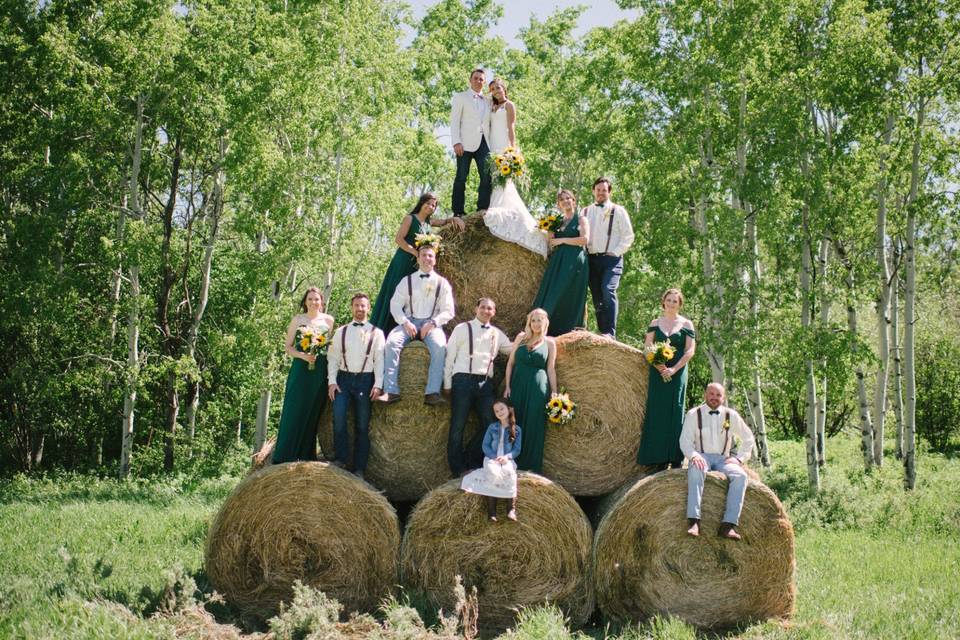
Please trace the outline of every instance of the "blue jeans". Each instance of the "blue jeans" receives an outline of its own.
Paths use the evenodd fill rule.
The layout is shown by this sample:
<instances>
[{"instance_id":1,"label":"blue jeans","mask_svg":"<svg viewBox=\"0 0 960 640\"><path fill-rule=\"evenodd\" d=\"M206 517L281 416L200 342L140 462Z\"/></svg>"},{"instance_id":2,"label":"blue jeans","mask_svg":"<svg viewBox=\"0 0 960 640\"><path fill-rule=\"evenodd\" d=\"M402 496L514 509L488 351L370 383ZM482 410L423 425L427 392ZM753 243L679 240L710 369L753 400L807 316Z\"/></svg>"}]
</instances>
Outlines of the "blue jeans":
<instances>
[{"instance_id":1,"label":"blue jeans","mask_svg":"<svg viewBox=\"0 0 960 640\"><path fill-rule=\"evenodd\" d=\"M742 466L736 463L726 463L723 454L699 454L707 461L707 470L701 470L692 464L688 467L688 488L687 517L700 519L703 488L707 471L720 471L727 476L729 483L727 493L725 510L722 522L738 525L747 486L748 478Z\"/></svg>"},{"instance_id":2,"label":"blue jeans","mask_svg":"<svg viewBox=\"0 0 960 640\"><path fill-rule=\"evenodd\" d=\"M349 408L353 410L355 423L354 436L354 446L355 450L353 461L355 470L361 472L365 471L369 454L369 426L371 410L371 399L370 394L374 381L374 372L360 373L350 373L340 370L337 375L337 384L340 388L333 402L333 421L334 443L336 460L346 465L350 462L349 439L347 421Z\"/></svg>"},{"instance_id":3,"label":"blue jeans","mask_svg":"<svg viewBox=\"0 0 960 640\"><path fill-rule=\"evenodd\" d=\"M452 211L455 216L462 216L465 212L465 188L470 169L471 161L476 162L480 179L478 190L477 205L477 210L488 209L492 190L492 179L488 165L489 149L485 136L476 150L471 152L464 150L461 156L456 158L456 172L453 186L452 199Z\"/></svg>"},{"instance_id":4,"label":"blue jeans","mask_svg":"<svg viewBox=\"0 0 960 640\"><path fill-rule=\"evenodd\" d=\"M623 270L623 256L609 256L601 254L592 254L588 256L589 274L589 285L596 316L596 320L599 333L615 337L618 312L618 304L617 291Z\"/></svg>"},{"instance_id":5,"label":"blue jeans","mask_svg":"<svg viewBox=\"0 0 960 640\"><path fill-rule=\"evenodd\" d=\"M492 408L495 401L493 383L486 375L462 373L453 374L451 392L451 415L447 451L448 464L451 472L454 476L461 474L464 470L478 468L482 465L482 440L488 425L497 420ZM475 411L480 423L480 429L464 450L463 437L467 419L471 410Z\"/></svg>"},{"instance_id":6,"label":"blue jeans","mask_svg":"<svg viewBox=\"0 0 960 640\"><path fill-rule=\"evenodd\" d=\"M401 324L390 331L386 339L384 354L384 391L388 393L399 394L399 364L401 352L406 345L412 340L405 332ZM443 380L443 374L445 359L446 337L441 327L434 327L423 340L430 353L430 360L425 395L436 394L440 393ZM410 319L418 331L430 319Z\"/></svg>"}]
</instances>

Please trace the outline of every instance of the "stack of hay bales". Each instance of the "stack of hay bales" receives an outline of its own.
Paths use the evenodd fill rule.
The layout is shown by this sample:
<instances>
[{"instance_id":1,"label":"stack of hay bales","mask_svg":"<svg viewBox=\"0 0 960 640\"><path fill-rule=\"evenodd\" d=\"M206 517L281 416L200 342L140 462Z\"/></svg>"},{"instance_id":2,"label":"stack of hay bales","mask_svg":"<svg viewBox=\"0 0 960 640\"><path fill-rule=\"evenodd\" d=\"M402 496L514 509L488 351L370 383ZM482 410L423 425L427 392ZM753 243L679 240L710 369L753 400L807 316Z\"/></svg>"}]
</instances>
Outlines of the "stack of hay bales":
<instances>
[{"instance_id":1,"label":"stack of hay bales","mask_svg":"<svg viewBox=\"0 0 960 640\"><path fill-rule=\"evenodd\" d=\"M395 510L381 494L353 475L325 463L315 462L299 462L269 466L246 477L225 501L210 528L205 551L205 568L215 588L244 615L262 620L276 614L281 601L290 602L293 583L297 580L324 591L341 602L348 611L373 611L393 590L396 583L400 531Z\"/></svg>"},{"instance_id":2,"label":"stack of hay bales","mask_svg":"<svg viewBox=\"0 0 960 640\"><path fill-rule=\"evenodd\" d=\"M597 603L605 615L613 620L640 620L656 614L673 615L701 628L726 628L750 621L788 617L794 609L794 538L792 525L776 495L764 485L750 480L738 529L743 538L736 542L718 537L715 533L721 522L728 483L722 474L709 472L704 488L700 537L686 535L687 522L685 514L687 479L685 470L671 470L645 477L609 498L595 535L593 557Z\"/></svg>"},{"instance_id":3,"label":"stack of hay bales","mask_svg":"<svg viewBox=\"0 0 960 640\"><path fill-rule=\"evenodd\" d=\"M487 522L483 498L459 491L459 480L450 481L446 455L450 405L432 407L422 404L430 353L417 341L404 348L400 363L401 400L395 404L373 403L370 427L371 450L365 478L394 502L419 500L409 517L401 546L396 512L384 496L346 472L321 463L295 463L255 469L229 498L209 531L205 564L214 584L242 613L265 617L290 596L295 579L316 586L344 603L345 612L372 610L397 582L398 562L404 588L425 592L435 604L452 611L455 575L479 592L480 627L489 633L511 626L519 609L548 602L560 605L574 626L586 622L596 603L608 619L627 621L667 612L703 628L718 628L764 618L789 616L794 600L792 527L779 502L752 471L737 543L715 535L727 482L711 474L705 486L703 532L696 540L685 535L686 474L674 470L636 479L648 470L634 463L644 421L649 368L640 351L606 337L578 330L557 339L557 382L579 406L576 419L561 427L547 425L543 476L519 474L519 522ZM443 228L444 246L437 268L454 286L457 316L445 329L472 318L477 298L487 295L497 302L496 324L512 337L521 330L542 276L546 261L534 253L490 236L480 216L469 216L462 235ZM604 497L596 534L573 497ZM333 457L332 414L329 402L318 426L322 451ZM464 441L482 428L471 414ZM257 460L269 462L266 447Z\"/></svg>"},{"instance_id":4,"label":"stack of hay bales","mask_svg":"<svg viewBox=\"0 0 960 640\"><path fill-rule=\"evenodd\" d=\"M448 611L452 611L454 575L462 576L465 587L477 587L480 628L488 632L500 632L513 623L519 608L552 602L564 610L573 625L581 625L590 617L594 603L590 567L592 531L588 520L572 497L560 486L536 474L521 472L518 478L518 522L491 523L487 520L485 499L460 491L459 481L452 481L432 491L418 503L408 520L401 549L401 571L404 584L427 594L433 603Z\"/></svg>"}]
</instances>

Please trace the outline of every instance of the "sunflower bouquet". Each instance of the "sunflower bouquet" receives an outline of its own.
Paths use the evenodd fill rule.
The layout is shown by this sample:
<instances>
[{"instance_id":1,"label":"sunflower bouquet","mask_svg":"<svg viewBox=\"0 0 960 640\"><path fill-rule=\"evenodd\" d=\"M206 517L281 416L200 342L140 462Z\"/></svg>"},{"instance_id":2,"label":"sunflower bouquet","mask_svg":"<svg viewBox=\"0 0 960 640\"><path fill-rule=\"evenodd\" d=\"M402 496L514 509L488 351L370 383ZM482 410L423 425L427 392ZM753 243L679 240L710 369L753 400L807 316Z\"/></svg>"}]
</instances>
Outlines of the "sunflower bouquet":
<instances>
[{"instance_id":1,"label":"sunflower bouquet","mask_svg":"<svg viewBox=\"0 0 960 640\"><path fill-rule=\"evenodd\" d=\"M432 246L435 251L440 251L441 239L438 234L426 232L428 233L419 233L415 235L414 242L414 246L418 249L423 246Z\"/></svg>"},{"instance_id":2,"label":"sunflower bouquet","mask_svg":"<svg viewBox=\"0 0 960 640\"><path fill-rule=\"evenodd\" d=\"M674 357L676 352L673 346L666 340L661 342L656 342L644 348L644 354L648 362L654 366L661 365L665 365ZM661 374L664 382L669 382L673 377L669 375Z\"/></svg>"},{"instance_id":3,"label":"sunflower bouquet","mask_svg":"<svg viewBox=\"0 0 960 640\"><path fill-rule=\"evenodd\" d=\"M561 425L566 423L573 419L576 413L576 404L570 399L569 394L565 393L553 394L547 403L545 408L548 421L553 424Z\"/></svg>"},{"instance_id":4,"label":"sunflower bouquet","mask_svg":"<svg viewBox=\"0 0 960 640\"><path fill-rule=\"evenodd\" d=\"M529 177L524 156L516 147L508 146L503 152L495 154L491 154L492 170L493 178L501 185L505 184L508 179L512 179L516 182L525 186L529 182Z\"/></svg>"},{"instance_id":5,"label":"sunflower bouquet","mask_svg":"<svg viewBox=\"0 0 960 640\"><path fill-rule=\"evenodd\" d=\"M564 221L563 215L558 212L546 213L546 212L538 218L538 227L541 231L548 232L557 232L562 228Z\"/></svg>"},{"instance_id":6,"label":"sunflower bouquet","mask_svg":"<svg viewBox=\"0 0 960 640\"><path fill-rule=\"evenodd\" d=\"M295 345L298 351L319 357L326 349L328 340L326 334L317 332L314 328L302 324L297 330L295 340ZM308 364L308 370L315 370L315 361Z\"/></svg>"}]
</instances>

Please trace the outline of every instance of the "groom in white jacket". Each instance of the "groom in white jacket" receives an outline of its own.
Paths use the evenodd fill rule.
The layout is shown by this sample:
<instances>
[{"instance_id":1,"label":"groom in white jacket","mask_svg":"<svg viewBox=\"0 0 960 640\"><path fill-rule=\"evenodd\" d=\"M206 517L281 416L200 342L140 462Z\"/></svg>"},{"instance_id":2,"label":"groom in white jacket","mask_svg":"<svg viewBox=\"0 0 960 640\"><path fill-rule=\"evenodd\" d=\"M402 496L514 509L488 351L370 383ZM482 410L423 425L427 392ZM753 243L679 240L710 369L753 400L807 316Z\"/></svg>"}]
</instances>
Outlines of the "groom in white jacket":
<instances>
[{"instance_id":1,"label":"groom in white jacket","mask_svg":"<svg viewBox=\"0 0 960 640\"><path fill-rule=\"evenodd\" d=\"M480 178L477 201L477 211L483 211L489 207L492 187L492 181L488 165L489 149L488 145L489 131L489 103L482 93L485 81L485 71L481 68L475 68L470 75L470 89L453 94L450 119L451 135L457 166L452 198L452 211L454 216L464 216L466 180L469 174L471 161L476 161Z\"/></svg>"}]
</instances>

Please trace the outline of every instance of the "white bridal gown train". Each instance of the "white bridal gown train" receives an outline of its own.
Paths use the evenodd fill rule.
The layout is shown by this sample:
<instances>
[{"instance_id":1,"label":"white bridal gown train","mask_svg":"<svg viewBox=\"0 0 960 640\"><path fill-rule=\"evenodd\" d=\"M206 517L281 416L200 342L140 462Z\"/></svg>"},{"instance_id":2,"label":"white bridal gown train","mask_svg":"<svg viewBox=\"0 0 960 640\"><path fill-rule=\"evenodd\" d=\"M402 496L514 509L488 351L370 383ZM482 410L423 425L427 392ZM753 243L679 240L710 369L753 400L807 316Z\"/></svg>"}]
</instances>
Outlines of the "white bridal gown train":
<instances>
[{"instance_id":1,"label":"white bridal gown train","mask_svg":"<svg viewBox=\"0 0 960 640\"><path fill-rule=\"evenodd\" d=\"M513 181L508 179L503 187L497 186L492 192L490 205L483 217L485 224L493 235L500 239L517 244L544 257L548 256L546 234L539 230L537 223L522 200ZM506 109L502 108L490 114L490 149L493 154L502 152L509 144Z\"/></svg>"}]
</instances>

